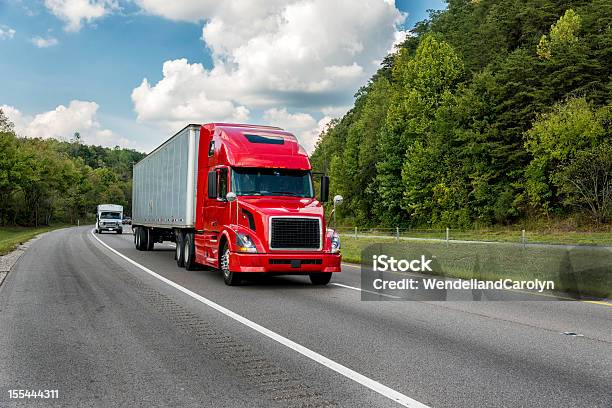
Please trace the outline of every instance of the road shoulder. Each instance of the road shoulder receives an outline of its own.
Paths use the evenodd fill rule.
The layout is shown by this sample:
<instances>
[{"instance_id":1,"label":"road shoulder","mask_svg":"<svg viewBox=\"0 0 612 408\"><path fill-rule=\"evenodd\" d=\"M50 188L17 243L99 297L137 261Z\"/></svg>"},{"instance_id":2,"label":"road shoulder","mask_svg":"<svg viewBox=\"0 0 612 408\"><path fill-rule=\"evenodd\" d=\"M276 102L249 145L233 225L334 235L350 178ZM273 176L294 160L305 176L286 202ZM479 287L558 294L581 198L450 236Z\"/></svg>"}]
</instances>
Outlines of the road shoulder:
<instances>
[{"instance_id":1,"label":"road shoulder","mask_svg":"<svg viewBox=\"0 0 612 408\"><path fill-rule=\"evenodd\" d=\"M0 286L2 285L6 277L10 271L20 258L26 251L32 243L39 239L46 233L38 235L24 243L20 244L16 249L9 253L5 255L0 256Z\"/></svg>"}]
</instances>

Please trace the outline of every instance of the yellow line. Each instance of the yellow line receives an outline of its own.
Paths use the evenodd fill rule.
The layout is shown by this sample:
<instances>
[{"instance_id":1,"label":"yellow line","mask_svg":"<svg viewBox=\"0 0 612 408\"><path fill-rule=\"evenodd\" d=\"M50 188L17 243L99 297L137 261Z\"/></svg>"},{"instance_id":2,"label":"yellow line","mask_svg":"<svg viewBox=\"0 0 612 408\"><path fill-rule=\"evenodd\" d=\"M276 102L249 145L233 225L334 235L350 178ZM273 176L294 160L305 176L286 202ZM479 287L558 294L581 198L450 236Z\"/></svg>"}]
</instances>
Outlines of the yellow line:
<instances>
[{"instance_id":1,"label":"yellow line","mask_svg":"<svg viewBox=\"0 0 612 408\"><path fill-rule=\"evenodd\" d=\"M612 303L607 302L603 301L593 301L581 300L580 302L596 304L606 306L612 307Z\"/></svg>"}]
</instances>

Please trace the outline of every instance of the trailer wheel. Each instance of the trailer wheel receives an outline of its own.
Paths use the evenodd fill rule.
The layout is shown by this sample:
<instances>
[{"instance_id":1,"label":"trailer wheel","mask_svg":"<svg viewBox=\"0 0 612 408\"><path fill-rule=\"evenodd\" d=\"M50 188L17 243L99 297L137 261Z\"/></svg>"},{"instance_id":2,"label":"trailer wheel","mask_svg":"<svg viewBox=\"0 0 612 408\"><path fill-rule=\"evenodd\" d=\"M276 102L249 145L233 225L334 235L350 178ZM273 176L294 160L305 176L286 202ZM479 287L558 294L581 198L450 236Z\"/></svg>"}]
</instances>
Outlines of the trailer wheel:
<instances>
[{"instance_id":1,"label":"trailer wheel","mask_svg":"<svg viewBox=\"0 0 612 408\"><path fill-rule=\"evenodd\" d=\"M240 284L242 279L242 273L233 272L231 271L230 258L230 253L229 248L227 244L222 247L221 256L219 261L220 269L222 273L225 284L229 286L235 286Z\"/></svg>"},{"instance_id":2,"label":"trailer wheel","mask_svg":"<svg viewBox=\"0 0 612 408\"><path fill-rule=\"evenodd\" d=\"M153 229L148 227L145 231L146 237L146 245L145 250L150 251L154 250L154 240Z\"/></svg>"},{"instance_id":3,"label":"trailer wheel","mask_svg":"<svg viewBox=\"0 0 612 408\"><path fill-rule=\"evenodd\" d=\"M332 276L332 272L321 272L319 273L310 273L309 276L312 284L315 285L327 285L330 281Z\"/></svg>"},{"instance_id":4,"label":"trailer wheel","mask_svg":"<svg viewBox=\"0 0 612 408\"><path fill-rule=\"evenodd\" d=\"M184 235L182 231L176 231L175 236L176 247L175 256L176 262L179 267L185 267L185 244Z\"/></svg>"},{"instance_id":5,"label":"trailer wheel","mask_svg":"<svg viewBox=\"0 0 612 408\"><path fill-rule=\"evenodd\" d=\"M147 230L143 227L137 227L136 236L136 249L142 251L146 251L148 247L148 241L147 239L148 235Z\"/></svg>"},{"instance_id":6,"label":"trailer wheel","mask_svg":"<svg viewBox=\"0 0 612 408\"><path fill-rule=\"evenodd\" d=\"M196 269L195 254L195 250L194 237L193 233L189 232L184 235L184 263L185 269L191 271Z\"/></svg>"}]
</instances>

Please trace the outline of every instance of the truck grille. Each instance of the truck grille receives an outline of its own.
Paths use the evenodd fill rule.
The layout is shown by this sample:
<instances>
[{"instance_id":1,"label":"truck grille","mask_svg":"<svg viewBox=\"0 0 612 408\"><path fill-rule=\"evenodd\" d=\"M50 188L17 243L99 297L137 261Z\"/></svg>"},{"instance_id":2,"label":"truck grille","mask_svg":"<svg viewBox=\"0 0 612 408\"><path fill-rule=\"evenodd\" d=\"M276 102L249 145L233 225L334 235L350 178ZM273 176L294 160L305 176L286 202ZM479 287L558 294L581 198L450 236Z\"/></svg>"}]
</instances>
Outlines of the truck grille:
<instances>
[{"instance_id":1,"label":"truck grille","mask_svg":"<svg viewBox=\"0 0 612 408\"><path fill-rule=\"evenodd\" d=\"M315 250L321 248L321 228L319 218L277 217L271 217L271 226L270 249L304 249Z\"/></svg>"}]
</instances>

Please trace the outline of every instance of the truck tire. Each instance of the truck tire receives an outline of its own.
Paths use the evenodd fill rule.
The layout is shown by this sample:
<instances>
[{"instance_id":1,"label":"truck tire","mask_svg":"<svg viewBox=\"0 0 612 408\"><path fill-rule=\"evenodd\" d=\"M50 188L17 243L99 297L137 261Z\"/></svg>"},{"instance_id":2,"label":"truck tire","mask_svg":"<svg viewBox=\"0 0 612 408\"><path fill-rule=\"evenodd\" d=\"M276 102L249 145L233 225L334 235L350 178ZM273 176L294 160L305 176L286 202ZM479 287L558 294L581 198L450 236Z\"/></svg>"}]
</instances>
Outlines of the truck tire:
<instances>
[{"instance_id":1,"label":"truck tire","mask_svg":"<svg viewBox=\"0 0 612 408\"><path fill-rule=\"evenodd\" d=\"M150 251L152 251L154 248L154 240L153 229L149 228L147 228L146 230L145 228L146 242L147 242L145 250Z\"/></svg>"},{"instance_id":2,"label":"truck tire","mask_svg":"<svg viewBox=\"0 0 612 408\"><path fill-rule=\"evenodd\" d=\"M330 281L332 276L332 272L321 272L319 273L310 273L309 276L312 284L315 285L327 285Z\"/></svg>"},{"instance_id":3,"label":"truck tire","mask_svg":"<svg viewBox=\"0 0 612 408\"><path fill-rule=\"evenodd\" d=\"M117 234L122 234L122 229L118 229L117 232Z\"/></svg>"},{"instance_id":4,"label":"truck tire","mask_svg":"<svg viewBox=\"0 0 612 408\"><path fill-rule=\"evenodd\" d=\"M140 227L136 227L134 231L134 238L135 248L140 251L142 250L141 243L141 229Z\"/></svg>"},{"instance_id":5,"label":"truck tire","mask_svg":"<svg viewBox=\"0 0 612 408\"><path fill-rule=\"evenodd\" d=\"M148 235L147 230L143 227L137 227L136 238L136 249L142 251L146 251L148 247L148 241L147 239Z\"/></svg>"},{"instance_id":6,"label":"truck tire","mask_svg":"<svg viewBox=\"0 0 612 408\"><path fill-rule=\"evenodd\" d=\"M175 253L175 257L178 267L185 267L185 237L182 231L176 231L175 236L176 248Z\"/></svg>"},{"instance_id":7,"label":"truck tire","mask_svg":"<svg viewBox=\"0 0 612 408\"><path fill-rule=\"evenodd\" d=\"M225 244L220 252L221 255L219 260L219 264L220 268L225 284L229 286L235 286L240 284L242 280L242 273L233 272L231 271L230 258L230 253L229 248L227 244Z\"/></svg>"},{"instance_id":8,"label":"truck tire","mask_svg":"<svg viewBox=\"0 0 612 408\"><path fill-rule=\"evenodd\" d=\"M194 234L191 232L189 232L184 235L184 250L183 248L184 256L184 266L186 270L190 271L195 270L197 266L195 260L195 251Z\"/></svg>"}]
</instances>

